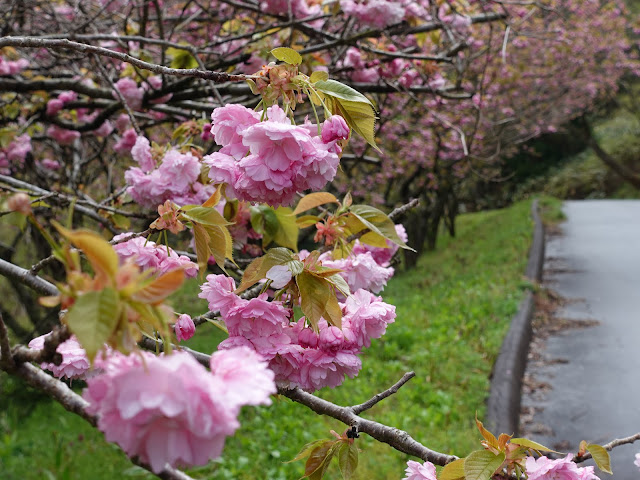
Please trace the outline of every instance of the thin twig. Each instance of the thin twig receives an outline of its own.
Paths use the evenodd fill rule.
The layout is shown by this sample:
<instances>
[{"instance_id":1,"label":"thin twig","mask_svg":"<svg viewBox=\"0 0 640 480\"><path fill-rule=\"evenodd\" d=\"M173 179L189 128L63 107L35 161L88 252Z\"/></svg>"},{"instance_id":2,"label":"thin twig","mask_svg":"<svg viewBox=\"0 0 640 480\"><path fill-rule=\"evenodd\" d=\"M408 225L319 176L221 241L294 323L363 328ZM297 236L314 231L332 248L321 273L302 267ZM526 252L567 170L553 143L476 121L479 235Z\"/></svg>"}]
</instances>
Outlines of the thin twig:
<instances>
[{"instance_id":1,"label":"thin twig","mask_svg":"<svg viewBox=\"0 0 640 480\"><path fill-rule=\"evenodd\" d=\"M398 392L399 389L411 379L415 376L415 372L411 371L404 374L402 378L391 387L386 390L375 395L370 399L366 402L351 407L354 413L358 415L363 412L370 409L378 403L384 399Z\"/></svg>"},{"instance_id":2,"label":"thin twig","mask_svg":"<svg viewBox=\"0 0 640 480\"><path fill-rule=\"evenodd\" d=\"M639 440L640 440L640 432L630 436L613 440L606 444L602 445L602 447L609 451L616 447L627 444L631 444ZM592 456L591 453L587 452L584 455L575 457L574 460L576 463L580 463L593 457Z\"/></svg>"}]
</instances>

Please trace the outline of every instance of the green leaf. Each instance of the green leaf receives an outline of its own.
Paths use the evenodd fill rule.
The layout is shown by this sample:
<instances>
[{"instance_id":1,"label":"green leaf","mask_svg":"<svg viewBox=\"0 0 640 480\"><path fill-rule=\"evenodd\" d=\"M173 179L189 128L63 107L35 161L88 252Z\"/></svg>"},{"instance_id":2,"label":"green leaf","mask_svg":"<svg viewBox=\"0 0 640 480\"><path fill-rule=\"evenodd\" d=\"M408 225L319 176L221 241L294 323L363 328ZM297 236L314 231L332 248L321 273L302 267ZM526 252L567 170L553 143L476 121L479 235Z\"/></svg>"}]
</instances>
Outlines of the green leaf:
<instances>
[{"instance_id":1,"label":"green leaf","mask_svg":"<svg viewBox=\"0 0 640 480\"><path fill-rule=\"evenodd\" d=\"M477 417L477 412L475 420L478 429L488 445L497 449L499 448L499 443L495 436L490 431L486 429L481 421Z\"/></svg>"},{"instance_id":2,"label":"green leaf","mask_svg":"<svg viewBox=\"0 0 640 480\"><path fill-rule=\"evenodd\" d=\"M100 291L91 291L80 296L69 310L64 320L70 329L76 336L87 354L91 362L97 353L111 336L116 328L120 316L121 306L119 296L115 289L108 287Z\"/></svg>"},{"instance_id":3,"label":"green leaf","mask_svg":"<svg viewBox=\"0 0 640 480\"><path fill-rule=\"evenodd\" d=\"M465 478L465 471L464 469L465 459L461 458L450 463L444 466L439 476L439 480L461 480Z\"/></svg>"},{"instance_id":4,"label":"green leaf","mask_svg":"<svg viewBox=\"0 0 640 480\"><path fill-rule=\"evenodd\" d=\"M501 466L505 459L505 454L503 453L496 455L490 451L486 450L479 450L471 453L464 461L464 471L466 480L490 480L493 475Z\"/></svg>"},{"instance_id":5,"label":"green leaf","mask_svg":"<svg viewBox=\"0 0 640 480\"><path fill-rule=\"evenodd\" d=\"M298 65L302 63L302 58L300 54L296 51L290 48L284 47L279 47L272 50L271 53L277 59L290 65Z\"/></svg>"},{"instance_id":6,"label":"green leaf","mask_svg":"<svg viewBox=\"0 0 640 480\"><path fill-rule=\"evenodd\" d=\"M404 243L397 233L393 221L383 212L373 207L366 205L352 205L349 212L356 217L373 232L384 237L397 245L405 249L413 250Z\"/></svg>"},{"instance_id":7,"label":"green leaf","mask_svg":"<svg viewBox=\"0 0 640 480\"><path fill-rule=\"evenodd\" d=\"M306 228L310 226L314 225L320 221L321 219L320 217L313 215L306 215L296 218L296 224L300 230L301 229Z\"/></svg>"},{"instance_id":8,"label":"green leaf","mask_svg":"<svg viewBox=\"0 0 640 480\"><path fill-rule=\"evenodd\" d=\"M288 267L292 274L292 276L296 276L300 274L304 269L304 263L299 260L292 260L284 264Z\"/></svg>"},{"instance_id":9,"label":"green leaf","mask_svg":"<svg viewBox=\"0 0 640 480\"><path fill-rule=\"evenodd\" d=\"M596 444L588 444L586 447L591 454L595 462L599 469L608 474L612 474L610 456L606 449L600 445Z\"/></svg>"},{"instance_id":10,"label":"green leaf","mask_svg":"<svg viewBox=\"0 0 640 480\"><path fill-rule=\"evenodd\" d=\"M514 444L541 452L547 452L560 453L545 446L539 443L530 440L525 438L511 438L510 443Z\"/></svg>"},{"instance_id":11,"label":"green leaf","mask_svg":"<svg viewBox=\"0 0 640 480\"><path fill-rule=\"evenodd\" d=\"M184 272L181 268L167 272L157 277L151 279L151 281L136 291L131 296L132 300L148 304L158 304L162 302L173 292L180 288L185 278Z\"/></svg>"},{"instance_id":12,"label":"green leaf","mask_svg":"<svg viewBox=\"0 0 640 480\"><path fill-rule=\"evenodd\" d=\"M345 443L339 448L338 457L339 466L343 479L344 480L349 480L353 477L358 465L358 450L354 443Z\"/></svg>"},{"instance_id":13,"label":"green leaf","mask_svg":"<svg viewBox=\"0 0 640 480\"><path fill-rule=\"evenodd\" d=\"M114 214L110 217L115 226L119 229L124 230L129 230L131 226L131 222L130 218L120 214L115 213L117 214ZM35 207L35 204L31 205Z\"/></svg>"},{"instance_id":14,"label":"green leaf","mask_svg":"<svg viewBox=\"0 0 640 480\"><path fill-rule=\"evenodd\" d=\"M374 108L369 104L339 99L335 99L334 106L334 112L341 115L352 129L366 140L368 144L380 152L381 151L377 145L375 139L375 127L376 117Z\"/></svg>"},{"instance_id":15,"label":"green leaf","mask_svg":"<svg viewBox=\"0 0 640 480\"><path fill-rule=\"evenodd\" d=\"M329 456L331 450L338 441L336 440L323 440L309 454L305 467L305 473L304 477L310 477L315 472L319 470L323 473L326 468L322 468L326 461L331 459Z\"/></svg>"},{"instance_id":16,"label":"green leaf","mask_svg":"<svg viewBox=\"0 0 640 480\"><path fill-rule=\"evenodd\" d=\"M170 65L171 68L182 69L187 69L198 68L199 64L195 58L189 51L172 47L169 47L166 51L167 55L172 58Z\"/></svg>"},{"instance_id":17,"label":"green leaf","mask_svg":"<svg viewBox=\"0 0 640 480\"><path fill-rule=\"evenodd\" d=\"M280 247L270 249L264 256L263 256L256 259L246 268L239 286L235 291L236 295L250 287L265 277L266 273L274 266L279 265L287 265L292 259L293 254L290 250Z\"/></svg>"},{"instance_id":18,"label":"green leaf","mask_svg":"<svg viewBox=\"0 0 640 480\"><path fill-rule=\"evenodd\" d=\"M341 323L342 313L333 290L330 282L325 279L320 278L305 270L296 277L296 281L301 297L301 309L306 318L310 323L314 330L318 329L317 325L320 319L323 318L333 325L341 327Z\"/></svg>"},{"instance_id":19,"label":"green leaf","mask_svg":"<svg viewBox=\"0 0 640 480\"><path fill-rule=\"evenodd\" d=\"M85 254L96 274L103 274L112 279L115 278L119 265L119 261L118 256L112 246L97 233L89 230L68 230L56 222L52 222L56 229L75 246Z\"/></svg>"},{"instance_id":20,"label":"green leaf","mask_svg":"<svg viewBox=\"0 0 640 480\"><path fill-rule=\"evenodd\" d=\"M205 228L201 225L197 223L193 223L193 230L195 241L195 246L200 278L203 279L205 274L209 259L211 255L211 250L209 246L210 237Z\"/></svg>"},{"instance_id":21,"label":"green leaf","mask_svg":"<svg viewBox=\"0 0 640 480\"><path fill-rule=\"evenodd\" d=\"M291 460L284 462L285 463L290 463L306 458L310 455L313 450L322 444L327 442L331 442L333 440L321 439L305 444L295 457Z\"/></svg>"},{"instance_id":22,"label":"green leaf","mask_svg":"<svg viewBox=\"0 0 640 480\"><path fill-rule=\"evenodd\" d=\"M292 210L287 207L280 207L274 212L278 221L278 228L273 238L276 243L282 246L290 249L297 253L297 244L299 233L299 229L296 221L296 217L292 214Z\"/></svg>"},{"instance_id":23,"label":"green leaf","mask_svg":"<svg viewBox=\"0 0 640 480\"><path fill-rule=\"evenodd\" d=\"M330 276L326 277L327 281L333 284L343 295L347 296L351 295L349 286L345 280L340 274L337 273Z\"/></svg>"},{"instance_id":24,"label":"green leaf","mask_svg":"<svg viewBox=\"0 0 640 480\"><path fill-rule=\"evenodd\" d=\"M212 207L190 206L181 207L181 216L187 220L208 226L217 225L231 225L232 223L227 221L216 209Z\"/></svg>"},{"instance_id":25,"label":"green leaf","mask_svg":"<svg viewBox=\"0 0 640 480\"><path fill-rule=\"evenodd\" d=\"M311 77L310 75L309 79L311 83L315 83L319 81L325 81L329 79L329 74L324 71L319 70L312 72Z\"/></svg>"},{"instance_id":26,"label":"green leaf","mask_svg":"<svg viewBox=\"0 0 640 480\"><path fill-rule=\"evenodd\" d=\"M217 266L224 270L225 257L233 261L232 248L232 238L226 227L218 225L208 225L204 227L209 237L209 246L214 257Z\"/></svg>"},{"instance_id":27,"label":"green leaf","mask_svg":"<svg viewBox=\"0 0 640 480\"><path fill-rule=\"evenodd\" d=\"M325 94L340 100L343 101L359 103L363 103L371 106L371 110L373 110L373 106L370 100L365 96L351 87L334 80L315 81L315 88Z\"/></svg>"},{"instance_id":28,"label":"green leaf","mask_svg":"<svg viewBox=\"0 0 640 480\"><path fill-rule=\"evenodd\" d=\"M5 148L12 142L16 135L14 130L9 128L3 128L1 129L0 130L0 146L1 148Z\"/></svg>"},{"instance_id":29,"label":"green leaf","mask_svg":"<svg viewBox=\"0 0 640 480\"><path fill-rule=\"evenodd\" d=\"M293 215L297 215L301 213L321 205L328 203L339 203L338 199L332 194L327 192L315 192L304 196L298 203L294 211L293 210Z\"/></svg>"}]
</instances>

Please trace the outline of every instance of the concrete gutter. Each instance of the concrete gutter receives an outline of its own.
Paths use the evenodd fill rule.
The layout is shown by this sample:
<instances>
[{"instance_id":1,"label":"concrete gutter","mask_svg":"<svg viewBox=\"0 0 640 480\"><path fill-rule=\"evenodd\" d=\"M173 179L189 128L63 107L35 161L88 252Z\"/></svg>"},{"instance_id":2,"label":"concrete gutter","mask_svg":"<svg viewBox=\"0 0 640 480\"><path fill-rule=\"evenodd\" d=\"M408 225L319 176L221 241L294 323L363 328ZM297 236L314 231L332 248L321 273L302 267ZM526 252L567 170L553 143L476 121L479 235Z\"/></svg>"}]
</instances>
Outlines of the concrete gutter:
<instances>
[{"instance_id":1,"label":"concrete gutter","mask_svg":"<svg viewBox=\"0 0 640 480\"><path fill-rule=\"evenodd\" d=\"M532 331L531 324L534 312L534 302L532 290L527 290L517 312L513 317L510 328L502 344L500 352L493 368L485 424L489 430L496 434L504 433L517 435L519 422L521 400L522 380L525 369ZM532 205L532 215L534 222L534 233L525 275L532 282L539 283L541 279L544 260L545 240L544 226L538 212L538 200L533 200Z\"/></svg>"}]
</instances>

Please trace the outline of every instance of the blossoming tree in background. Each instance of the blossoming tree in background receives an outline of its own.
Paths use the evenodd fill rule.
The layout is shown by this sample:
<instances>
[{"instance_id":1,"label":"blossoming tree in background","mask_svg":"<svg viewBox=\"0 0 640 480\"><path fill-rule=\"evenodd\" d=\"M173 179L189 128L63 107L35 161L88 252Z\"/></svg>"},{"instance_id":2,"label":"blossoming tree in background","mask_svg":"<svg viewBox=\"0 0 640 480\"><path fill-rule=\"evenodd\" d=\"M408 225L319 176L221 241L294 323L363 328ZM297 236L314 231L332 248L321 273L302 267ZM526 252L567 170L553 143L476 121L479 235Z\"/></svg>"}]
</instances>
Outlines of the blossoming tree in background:
<instances>
[{"instance_id":1,"label":"blossoming tree in background","mask_svg":"<svg viewBox=\"0 0 640 480\"><path fill-rule=\"evenodd\" d=\"M492 435L477 420L483 447L462 459L431 450L400 430L359 416L410 380L412 373L364 404L342 408L312 394L319 389L338 387L362 369L360 354L396 322L395 308L378 295L395 272L390 263L399 249L410 250L400 218L419 203L413 197L444 206L460 181L483 162L491 169L503 147L555 127L615 90L616 80L634 64L625 56L624 15L617 2L554 1L513 6L503 1L341 1L325 3L277 0L225 2L99 0L88 2L26 0L0 6L3 22L0 44L0 89L3 117L0 133L0 186L4 194L3 244L0 269L40 338L27 338L28 329L3 306L0 312L0 368L45 392L99 429L138 464L163 478L188 479L178 468L202 465L222 455L225 438L237 431L241 406L268 405L275 392L348 425L346 432L306 445L296 459L305 459L304 476L319 480L335 457L344 478L351 478L357 466L357 436L363 432L427 463L408 462L406 479L435 479L435 464L445 466L438 479L481 479L526 473L531 478L596 478L593 467L579 467L575 461L593 456L601 470L610 470L605 448L584 444L574 458L548 460L546 447L526 439ZM172 310L165 300L189 277L197 277L210 311L197 319ZM206 321L215 323L229 335L211 355L179 347ZM81 378L88 384L80 397L58 378ZM588 40L594 20L609 42L606 48ZM587 47L589 60L553 68ZM377 198L394 211L387 215L375 204ZM362 165L382 167L375 175ZM28 288L39 294L39 308ZM16 247L29 238L27 251Z\"/></svg>"}]
</instances>

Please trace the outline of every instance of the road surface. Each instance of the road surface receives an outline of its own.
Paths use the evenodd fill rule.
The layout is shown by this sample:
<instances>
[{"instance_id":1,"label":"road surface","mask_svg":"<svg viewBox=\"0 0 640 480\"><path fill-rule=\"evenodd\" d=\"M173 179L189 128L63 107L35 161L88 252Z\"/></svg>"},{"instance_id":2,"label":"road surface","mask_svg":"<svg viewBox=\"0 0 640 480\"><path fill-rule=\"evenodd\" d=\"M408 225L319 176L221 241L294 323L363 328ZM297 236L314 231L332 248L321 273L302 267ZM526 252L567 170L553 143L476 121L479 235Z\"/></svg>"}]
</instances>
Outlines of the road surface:
<instances>
[{"instance_id":1,"label":"road surface","mask_svg":"<svg viewBox=\"0 0 640 480\"><path fill-rule=\"evenodd\" d=\"M562 329L545 340L541 350L539 342L534 343L545 361L528 363L526 378L533 378L536 383L550 387L523 394L523 407L537 405L532 424L523 428L531 439L566 452L577 450L580 439L601 444L640 432L640 201L596 201L566 201L563 208L568 220L561 225L561 235L548 236L543 283L568 301L556 312L555 321L568 320L569 328ZM617 480L640 479L640 470L633 464L635 452L640 452L640 442L614 449L612 453L613 478ZM603 479L612 477L596 470L596 474Z\"/></svg>"}]
</instances>

